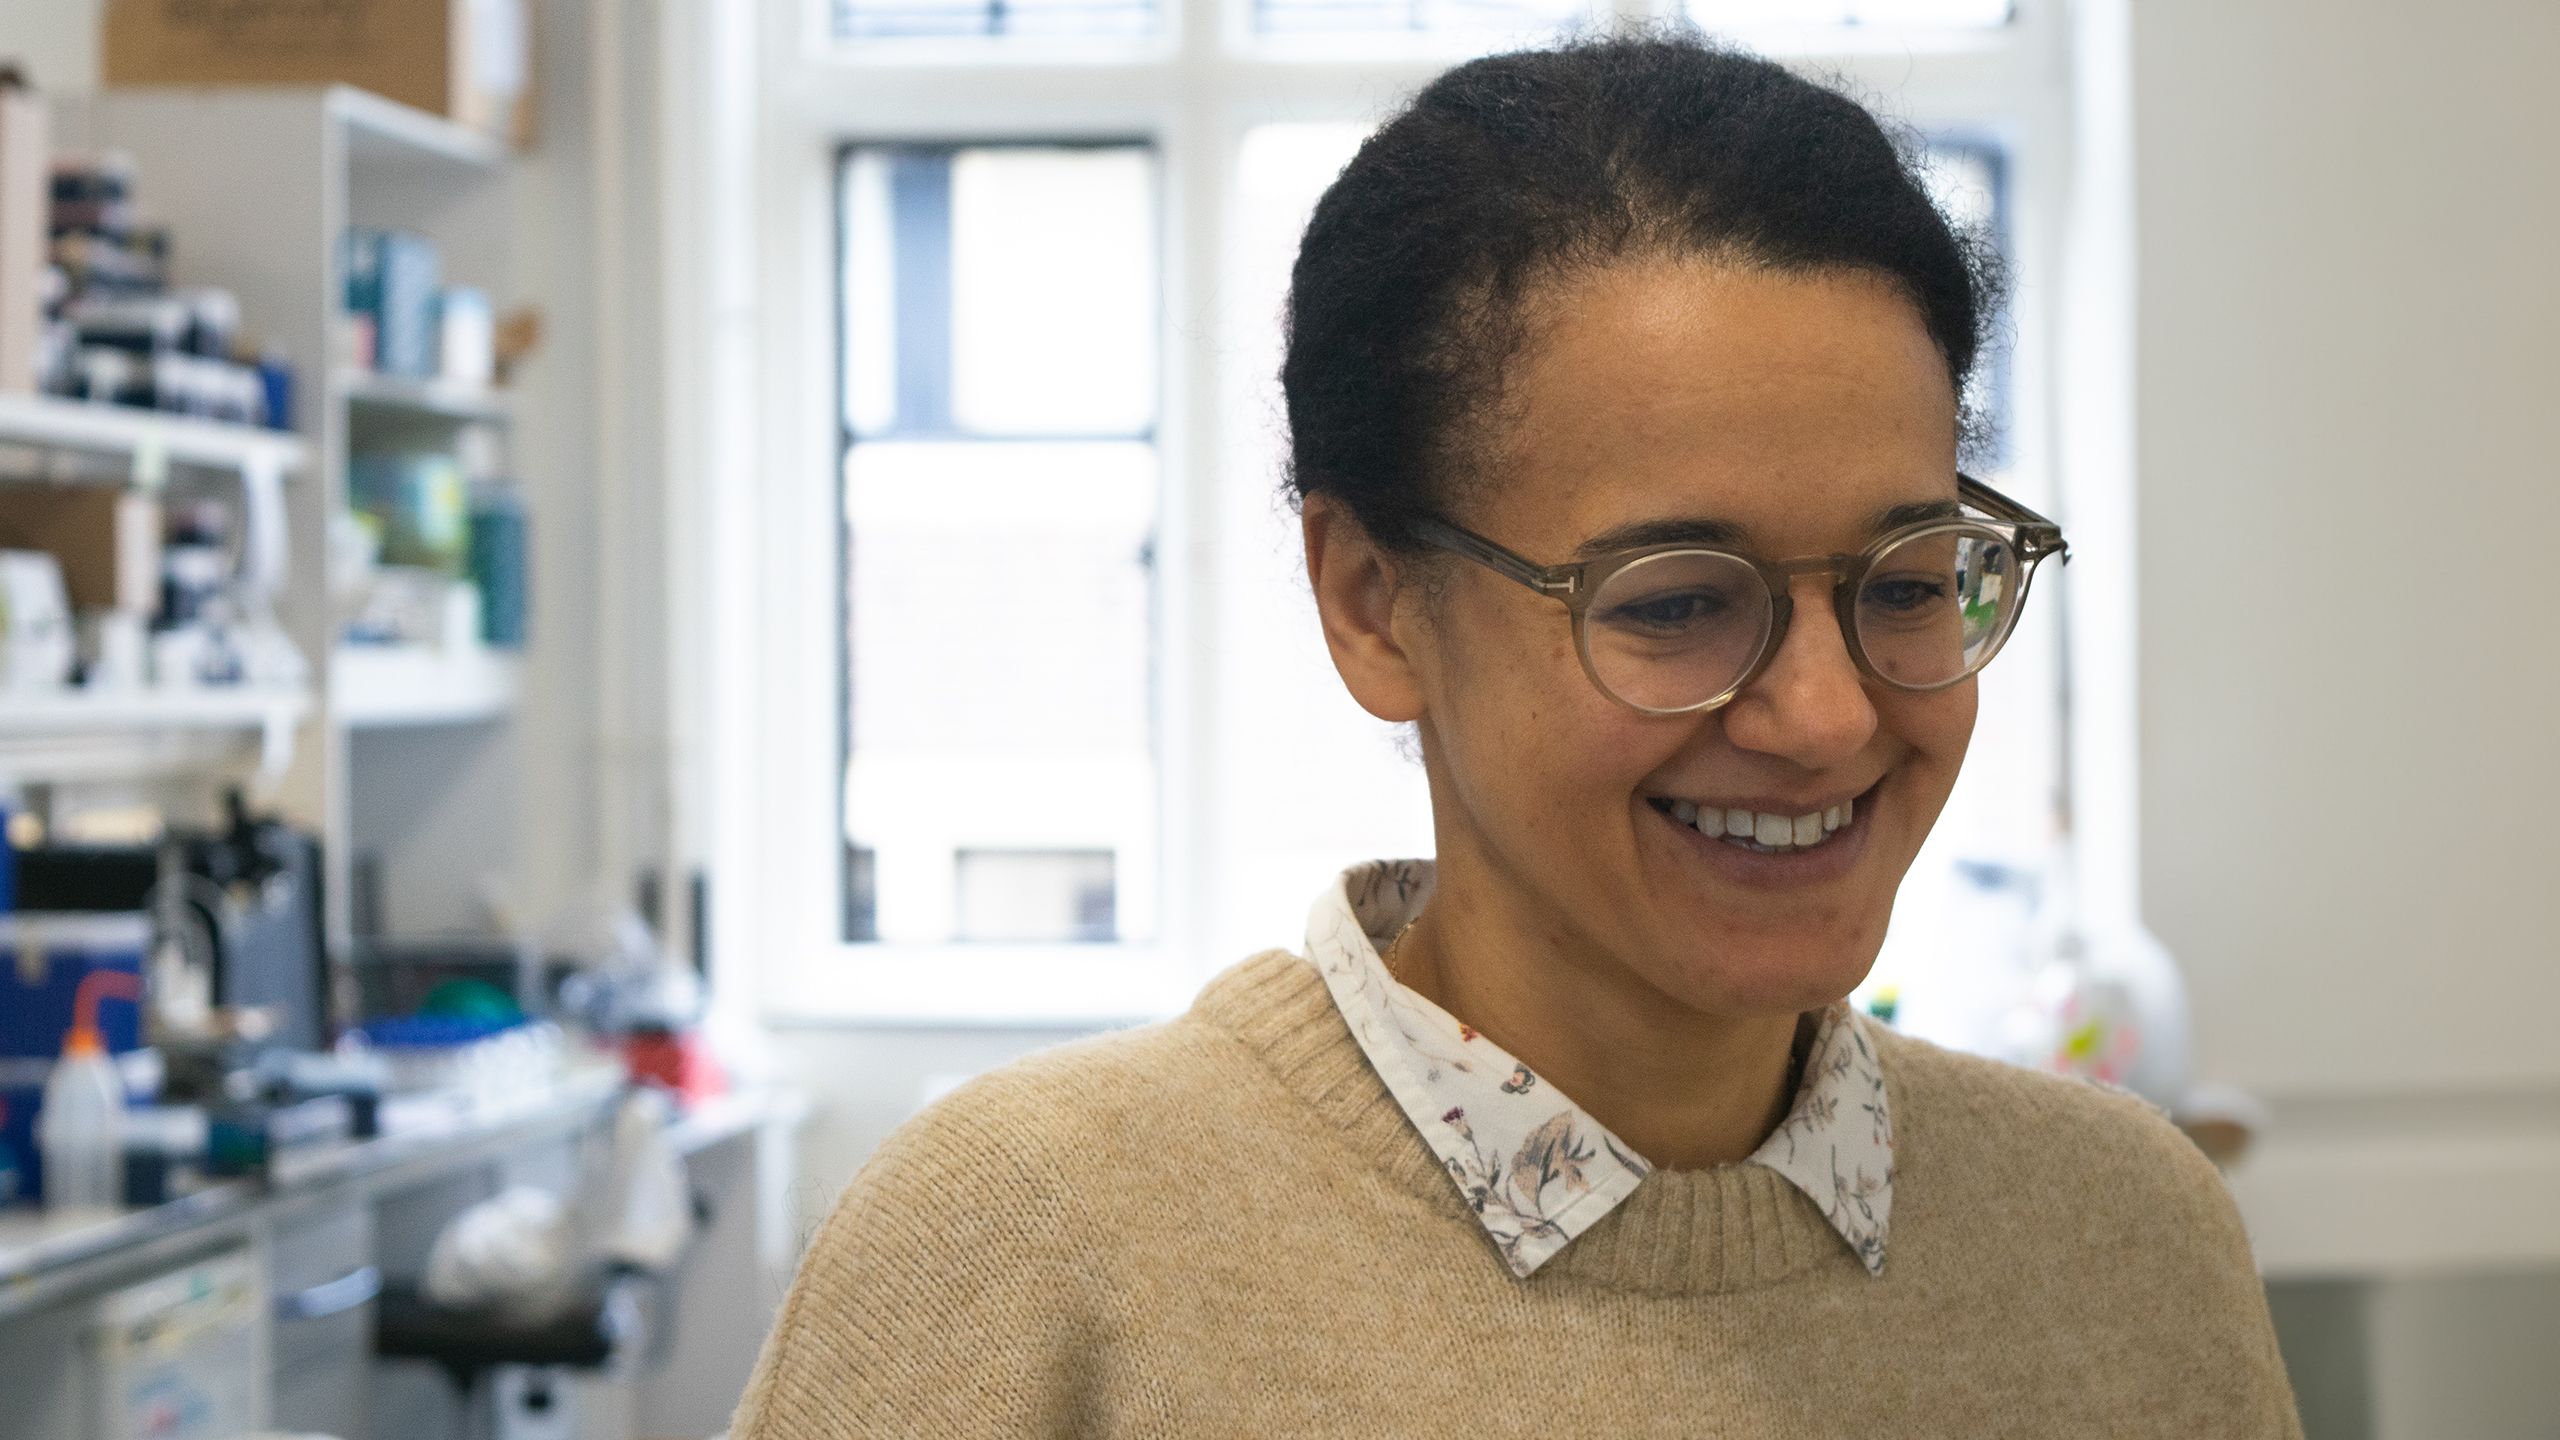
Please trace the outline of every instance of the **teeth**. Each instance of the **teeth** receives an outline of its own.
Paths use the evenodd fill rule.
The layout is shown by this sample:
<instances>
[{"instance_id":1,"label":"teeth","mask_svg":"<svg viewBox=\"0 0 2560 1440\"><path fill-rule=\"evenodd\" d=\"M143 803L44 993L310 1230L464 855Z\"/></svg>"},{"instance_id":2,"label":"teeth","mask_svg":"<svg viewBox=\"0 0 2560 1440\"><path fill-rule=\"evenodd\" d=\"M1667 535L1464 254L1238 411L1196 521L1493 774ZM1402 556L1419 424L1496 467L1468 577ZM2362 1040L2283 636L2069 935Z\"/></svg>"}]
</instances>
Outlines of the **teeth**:
<instances>
[{"instance_id":1,"label":"teeth","mask_svg":"<svg viewBox=\"0 0 2560 1440\"><path fill-rule=\"evenodd\" d=\"M1735 808L1700 806L1695 801L1675 799L1657 803L1678 822L1691 825L1709 836L1722 836L1754 850L1792 852L1824 843L1841 828L1854 822L1854 800L1822 810L1792 817Z\"/></svg>"}]
</instances>

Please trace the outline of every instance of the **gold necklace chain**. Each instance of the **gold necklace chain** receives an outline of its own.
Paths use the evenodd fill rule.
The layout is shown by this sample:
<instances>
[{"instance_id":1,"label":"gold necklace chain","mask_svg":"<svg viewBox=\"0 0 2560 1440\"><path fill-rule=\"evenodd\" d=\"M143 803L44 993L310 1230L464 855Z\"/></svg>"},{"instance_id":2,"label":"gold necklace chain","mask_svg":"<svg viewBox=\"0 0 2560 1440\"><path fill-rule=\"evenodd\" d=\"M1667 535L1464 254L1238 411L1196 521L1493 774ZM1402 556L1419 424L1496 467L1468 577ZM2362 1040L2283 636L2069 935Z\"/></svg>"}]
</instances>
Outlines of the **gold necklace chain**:
<instances>
[{"instance_id":1,"label":"gold necklace chain","mask_svg":"<svg viewBox=\"0 0 2560 1440\"><path fill-rule=\"evenodd\" d=\"M1386 969L1391 979L1399 979L1394 972L1394 961L1397 953L1405 938L1419 921L1420 916L1417 915L1403 926L1392 939L1381 957L1382 966Z\"/></svg>"}]
</instances>

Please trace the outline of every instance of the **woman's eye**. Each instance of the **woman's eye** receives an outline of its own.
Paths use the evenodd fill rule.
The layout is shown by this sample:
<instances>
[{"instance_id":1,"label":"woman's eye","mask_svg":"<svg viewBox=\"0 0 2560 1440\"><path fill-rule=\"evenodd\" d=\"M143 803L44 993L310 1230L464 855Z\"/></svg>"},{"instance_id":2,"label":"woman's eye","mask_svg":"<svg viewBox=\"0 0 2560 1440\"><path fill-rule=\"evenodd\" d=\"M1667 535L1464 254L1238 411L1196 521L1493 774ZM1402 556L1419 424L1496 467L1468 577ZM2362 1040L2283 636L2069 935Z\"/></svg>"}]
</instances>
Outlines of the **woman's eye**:
<instances>
[{"instance_id":1,"label":"woman's eye","mask_svg":"<svg viewBox=\"0 0 2560 1440\"><path fill-rule=\"evenodd\" d=\"M1612 607L1608 613L1610 623L1655 630L1674 630L1710 622L1727 607L1725 596L1709 591L1676 591L1627 602Z\"/></svg>"},{"instance_id":2,"label":"woman's eye","mask_svg":"<svg viewBox=\"0 0 2560 1440\"><path fill-rule=\"evenodd\" d=\"M1908 614L1939 603L1947 597L1952 587L1948 581L1914 577L1893 577L1869 582L1862 591L1861 604L1876 607L1889 614Z\"/></svg>"}]
</instances>

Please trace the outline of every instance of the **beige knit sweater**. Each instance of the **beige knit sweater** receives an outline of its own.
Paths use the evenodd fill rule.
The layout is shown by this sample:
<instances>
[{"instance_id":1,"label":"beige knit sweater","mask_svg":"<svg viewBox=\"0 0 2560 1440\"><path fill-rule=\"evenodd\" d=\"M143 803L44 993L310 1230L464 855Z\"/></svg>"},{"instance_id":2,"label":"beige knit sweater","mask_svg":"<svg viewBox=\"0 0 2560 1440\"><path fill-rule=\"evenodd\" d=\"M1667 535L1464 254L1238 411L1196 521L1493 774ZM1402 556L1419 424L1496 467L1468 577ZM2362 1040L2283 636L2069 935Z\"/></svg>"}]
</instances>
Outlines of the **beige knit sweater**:
<instances>
[{"instance_id":1,"label":"beige knit sweater","mask_svg":"<svg viewBox=\"0 0 2560 1440\"><path fill-rule=\"evenodd\" d=\"M2301 1430L2241 1221L2214 1166L2141 1100L1884 1032L1882 1060L1898 1134L1891 1262L1872 1278L1801 1192L1762 1165L1651 1173L1618 1208L1525 1281L1511 1275L1349 1033L1315 968L1289 951L1269 951L1222 971L1180 1018L1053 1046L968 1082L900 1126L855 1178L814 1240L736 1415L735 1440L877 1437L1647 1436L2300 1437Z\"/></svg>"}]
</instances>

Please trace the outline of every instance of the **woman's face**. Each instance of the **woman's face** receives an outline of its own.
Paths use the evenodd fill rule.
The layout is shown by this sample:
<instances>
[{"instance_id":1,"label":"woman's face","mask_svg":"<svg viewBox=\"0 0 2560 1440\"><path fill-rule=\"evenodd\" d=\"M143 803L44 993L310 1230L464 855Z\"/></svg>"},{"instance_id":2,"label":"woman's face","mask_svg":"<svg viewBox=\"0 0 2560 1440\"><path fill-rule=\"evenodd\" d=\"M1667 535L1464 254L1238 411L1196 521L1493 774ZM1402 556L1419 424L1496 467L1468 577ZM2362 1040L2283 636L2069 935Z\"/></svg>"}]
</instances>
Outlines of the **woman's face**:
<instances>
[{"instance_id":1,"label":"woman's face","mask_svg":"<svg viewBox=\"0 0 2560 1440\"><path fill-rule=\"evenodd\" d=\"M1976 717L1975 682L1917 695L1866 682L1849 658L1823 574L1796 578L1792 626L1762 674L1720 709L1648 717L1606 698L1582 672L1565 608L1481 567L1455 560L1453 578L1430 605L1428 625L1406 622L1444 870L1460 852L1569 948L1612 955L1667 996L1705 1012L1732 1015L1800 1012L1849 993L1872 966L1898 885L1949 795ZM1557 285L1538 296L1538 330L1509 373L1497 477L1452 518L1543 565L1565 561L1592 538L1635 522L1712 520L1738 528L1741 549L1767 559L1862 551L1883 511L1955 498L1956 395L1916 308L1886 281L1855 271L1789 277L1690 260L1628 262ZM1795 854L1753 851L1663 813L1672 801L1794 817L1853 802L1853 820Z\"/></svg>"}]
</instances>

